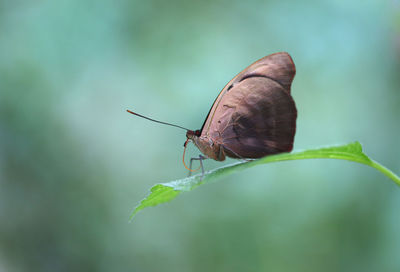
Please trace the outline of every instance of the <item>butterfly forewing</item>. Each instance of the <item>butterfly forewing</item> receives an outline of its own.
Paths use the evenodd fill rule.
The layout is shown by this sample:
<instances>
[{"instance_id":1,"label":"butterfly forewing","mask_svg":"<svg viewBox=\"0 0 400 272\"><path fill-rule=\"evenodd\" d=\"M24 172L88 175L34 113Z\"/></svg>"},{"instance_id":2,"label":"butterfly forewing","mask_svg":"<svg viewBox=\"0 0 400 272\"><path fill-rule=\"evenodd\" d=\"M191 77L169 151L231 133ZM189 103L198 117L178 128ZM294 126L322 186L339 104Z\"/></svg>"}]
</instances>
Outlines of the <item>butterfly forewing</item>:
<instances>
[{"instance_id":1,"label":"butterfly forewing","mask_svg":"<svg viewBox=\"0 0 400 272\"><path fill-rule=\"evenodd\" d=\"M222 145L227 156L237 158L258 158L270 154L290 151L292 148L296 125L297 110L290 94L290 88L295 72L295 67L291 58L287 53L277 53L272 55L265 57L254 63L240 73L225 86L214 103L201 130L201 135L208 135L214 142Z\"/></svg>"}]
</instances>

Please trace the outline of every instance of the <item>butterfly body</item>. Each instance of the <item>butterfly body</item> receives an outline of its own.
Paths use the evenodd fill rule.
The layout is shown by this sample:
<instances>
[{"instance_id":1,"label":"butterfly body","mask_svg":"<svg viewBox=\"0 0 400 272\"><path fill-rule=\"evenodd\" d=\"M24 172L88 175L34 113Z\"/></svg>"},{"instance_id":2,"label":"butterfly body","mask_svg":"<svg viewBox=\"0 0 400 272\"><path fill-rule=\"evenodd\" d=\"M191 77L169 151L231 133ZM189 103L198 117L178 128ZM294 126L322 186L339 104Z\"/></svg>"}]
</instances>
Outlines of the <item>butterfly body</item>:
<instances>
[{"instance_id":1,"label":"butterfly body","mask_svg":"<svg viewBox=\"0 0 400 272\"><path fill-rule=\"evenodd\" d=\"M213 159L217 161L224 161L226 156L224 151L223 144L220 137L213 137L213 138L208 135L196 136L196 134L192 131L188 131L187 134L187 138L193 141L200 151L209 158Z\"/></svg>"}]
</instances>

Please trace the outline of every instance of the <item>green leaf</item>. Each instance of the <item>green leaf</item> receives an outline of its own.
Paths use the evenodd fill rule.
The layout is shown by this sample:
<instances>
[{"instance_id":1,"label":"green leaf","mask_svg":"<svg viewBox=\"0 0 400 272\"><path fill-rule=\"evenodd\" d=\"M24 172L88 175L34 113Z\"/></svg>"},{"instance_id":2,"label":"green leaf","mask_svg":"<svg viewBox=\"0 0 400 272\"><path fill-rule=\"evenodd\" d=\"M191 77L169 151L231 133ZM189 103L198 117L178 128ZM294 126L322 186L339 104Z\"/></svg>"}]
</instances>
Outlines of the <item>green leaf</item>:
<instances>
[{"instance_id":1,"label":"green leaf","mask_svg":"<svg viewBox=\"0 0 400 272\"><path fill-rule=\"evenodd\" d=\"M131 220L136 213L146 207L154 206L174 199L179 193L193 190L197 186L215 181L219 178L247 168L262 164L281 161L307 159L323 159L321 158L348 160L367 165L378 170L391 179L400 187L400 178L395 174L384 166L373 160L363 153L361 144L357 141L346 145L326 147L290 153L283 153L276 155L267 156L260 159L244 162L239 162L218 168L205 173L203 179L201 179L201 174L166 183L157 184L151 188L151 193L135 208L130 217Z\"/></svg>"}]
</instances>

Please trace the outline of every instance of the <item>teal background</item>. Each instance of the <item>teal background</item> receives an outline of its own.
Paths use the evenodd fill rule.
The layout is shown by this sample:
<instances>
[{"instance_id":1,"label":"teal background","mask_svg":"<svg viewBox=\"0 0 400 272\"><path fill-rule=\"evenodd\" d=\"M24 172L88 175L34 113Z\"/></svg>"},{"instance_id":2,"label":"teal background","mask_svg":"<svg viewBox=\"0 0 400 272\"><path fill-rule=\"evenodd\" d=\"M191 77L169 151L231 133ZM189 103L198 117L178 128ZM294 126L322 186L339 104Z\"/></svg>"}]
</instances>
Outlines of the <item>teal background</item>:
<instances>
[{"instance_id":1,"label":"teal background","mask_svg":"<svg viewBox=\"0 0 400 272\"><path fill-rule=\"evenodd\" d=\"M167 204L141 211L132 223L128 224L129 213L155 183L171 181L188 175L181 162L185 132L137 118L125 112L128 108L151 117L194 129L199 129L219 90L235 75L255 60L274 52L287 51L292 55L298 71L291 90L298 109L295 150L360 140L366 153L395 172L400 173L399 139L400 129L400 2L395 0L335 1L140 1L72 0L4 1L0 2L0 271L400 271L400 190L393 182L372 168L344 161L312 160L277 163L249 169L181 196ZM206 161L206 169L212 169L226 163ZM191 144L188 156L199 154Z\"/></svg>"}]
</instances>

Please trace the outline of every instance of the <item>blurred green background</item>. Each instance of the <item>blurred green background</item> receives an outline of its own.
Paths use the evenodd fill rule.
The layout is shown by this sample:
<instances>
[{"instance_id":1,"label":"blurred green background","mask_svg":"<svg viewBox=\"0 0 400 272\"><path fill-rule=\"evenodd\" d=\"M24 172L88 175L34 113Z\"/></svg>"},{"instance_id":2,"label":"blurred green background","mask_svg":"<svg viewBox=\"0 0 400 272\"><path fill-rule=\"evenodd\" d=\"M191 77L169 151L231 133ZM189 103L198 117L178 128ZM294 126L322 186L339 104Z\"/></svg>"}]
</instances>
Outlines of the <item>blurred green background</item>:
<instances>
[{"instance_id":1,"label":"blurred green background","mask_svg":"<svg viewBox=\"0 0 400 272\"><path fill-rule=\"evenodd\" d=\"M185 132L146 121L124 112L128 108L151 117L195 129L199 128L219 91L231 78L255 60L274 52L287 51L292 55L298 71L291 89L299 111L295 150L360 140L366 153L395 172L400 174L400 2L395 0L341 1L279 1L144 1L70 0L4 1L0 3L0 271L400 271L400 190L393 182L372 168L344 161L314 160L279 163L252 168L186 194L167 204L140 212L132 223L128 224L129 211L147 194L152 185L188 175L181 162ZM223 164L207 160L206 169L212 169ZM191 144L189 153L196 156L198 152Z\"/></svg>"}]
</instances>

